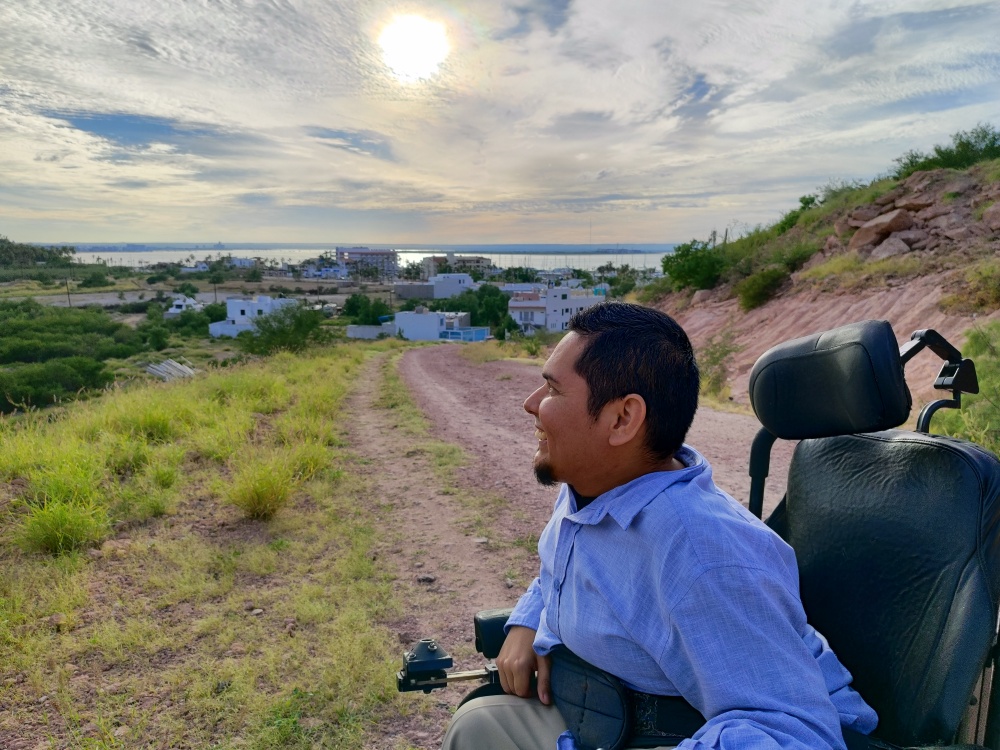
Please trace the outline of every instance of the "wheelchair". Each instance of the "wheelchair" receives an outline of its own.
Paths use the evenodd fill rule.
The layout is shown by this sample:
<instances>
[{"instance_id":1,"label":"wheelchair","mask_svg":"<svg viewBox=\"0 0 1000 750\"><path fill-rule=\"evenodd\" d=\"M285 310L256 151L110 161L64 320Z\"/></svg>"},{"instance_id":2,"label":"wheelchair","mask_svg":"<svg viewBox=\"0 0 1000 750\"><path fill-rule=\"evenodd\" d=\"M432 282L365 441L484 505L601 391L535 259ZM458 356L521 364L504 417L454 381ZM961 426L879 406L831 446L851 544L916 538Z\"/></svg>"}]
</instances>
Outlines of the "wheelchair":
<instances>
[{"instance_id":1,"label":"wheelchair","mask_svg":"<svg viewBox=\"0 0 1000 750\"><path fill-rule=\"evenodd\" d=\"M796 550L801 598L810 623L826 637L837 656L854 677L853 685L879 715L874 744L889 747L981 747L1000 750L1000 670L995 670L1000 592L1000 460L975 443L930 433L930 418L941 408L959 408L962 394L978 393L975 365L932 329L918 331L900 348L887 321L863 321L777 345L758 358L749 380L750 402L762 426L750 449L750 510L761 518L771 447L777 439L798 441L789 469L785 497L765 522ZM398 690L431 690L462 679L485 682L464 699L502 692L495 667L449 674L451 659L440 644L425 638L405 653L397 681ZM904 365L925 348L945 361L933 387L951 394L922 408L913 431L899 428L909 418L912 402L904 377ZM502 645L508 610L486 610L475 615L476 647L487 659L495 659Z\"/></svg>"}]
</instances>

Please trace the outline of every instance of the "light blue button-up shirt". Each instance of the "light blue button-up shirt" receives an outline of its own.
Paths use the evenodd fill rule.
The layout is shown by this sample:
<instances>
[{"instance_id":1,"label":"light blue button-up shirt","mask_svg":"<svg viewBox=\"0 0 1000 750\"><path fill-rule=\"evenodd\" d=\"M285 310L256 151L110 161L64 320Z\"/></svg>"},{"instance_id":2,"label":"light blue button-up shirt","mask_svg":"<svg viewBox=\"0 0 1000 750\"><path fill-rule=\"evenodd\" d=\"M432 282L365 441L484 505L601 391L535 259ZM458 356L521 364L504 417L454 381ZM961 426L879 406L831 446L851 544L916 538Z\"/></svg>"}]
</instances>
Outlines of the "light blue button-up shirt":
<instances>
[{"instance_id":1,"label":"light blue button-up shirt","mask_svg":"<svg viewBox=\"0 0 1000 750\"><path fill-rule=\"evenodd\" d=\"M567 485L561 487L552 516L539 539L540 573L518 603L508 623L536 629L535 650L544 655L560 642L589 662L621 678L631 688L648 693L683 696L709 720L700 731L680 745L684 750L770 748L844 748L840 725L868 734L878 722L875 713L849 685L851 679L822 636L806 622L800 599L796 562L792 548L713 483L710 465L694 450L686 445L677 455L685 469L648 474L599 496L581 510Z\"/></svg>"}]
</instances>

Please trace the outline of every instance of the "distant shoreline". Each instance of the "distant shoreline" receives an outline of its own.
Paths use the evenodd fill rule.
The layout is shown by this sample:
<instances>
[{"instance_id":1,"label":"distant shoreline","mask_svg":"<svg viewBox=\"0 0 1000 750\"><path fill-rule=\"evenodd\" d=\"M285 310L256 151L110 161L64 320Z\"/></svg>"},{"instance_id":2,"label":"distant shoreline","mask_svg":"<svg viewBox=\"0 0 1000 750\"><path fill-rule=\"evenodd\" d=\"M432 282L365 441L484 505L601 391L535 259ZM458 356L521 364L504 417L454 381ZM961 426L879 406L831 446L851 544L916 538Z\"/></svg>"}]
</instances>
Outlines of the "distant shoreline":
<instances>
[{"instance_id":1,"label":"distant shoreline","mask_svg":"<svg viewBox=\"0 0 1000 750\"><path fill-rule=\"evenodd\" d=\"M669 252L675 247L675 243L637 243L613 247L605 246L562 244L464 244L460 245L371 243L363 245L354 244L304 243L238 243L218 245L175 243L55 243L47 246L74 246L78 252L134 253L174 251L219 253L227 254L236 251L275 250L332 250L338 247L368 247L382 249L391 249L401 252L413 251L420 252L432 251L449 252L475 252L531 255L536 254L554 255L611 254L653 254Z\"/></svg>"}]
</instances>

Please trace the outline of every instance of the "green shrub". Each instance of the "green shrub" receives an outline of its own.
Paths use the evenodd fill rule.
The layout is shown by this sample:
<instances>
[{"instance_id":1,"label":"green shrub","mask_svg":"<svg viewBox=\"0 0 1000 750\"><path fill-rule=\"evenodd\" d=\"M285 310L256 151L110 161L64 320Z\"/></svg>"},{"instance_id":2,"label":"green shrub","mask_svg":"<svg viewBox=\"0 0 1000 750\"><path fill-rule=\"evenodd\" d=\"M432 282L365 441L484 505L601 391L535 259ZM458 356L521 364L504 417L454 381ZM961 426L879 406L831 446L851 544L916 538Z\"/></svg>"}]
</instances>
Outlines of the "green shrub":
<instances>
[{"instance_id":1,"label":"green shrub","mask_svg":"<svg viewBox=\"0 0 1000 750\"><path fill-rule=\"evenodd\" d=\"M74 356L35 364L28 364L0 371L0 413L9 413L21 407L42 407L73 399L85 391L103 388L113 382L114 377L101 362L85 357Z\"/></svg>"},{"instance_id":2,"label":"green shrub","mask_svg":"<svg viewBox=\"0 0 1000 750\"><path fill-rule=\"evenodd\" d=\"M93 271L83 278L78 285L82 288L99 288L114 285L113 281L108 279L104 272L98 271Z\"/></svg>"},{"instance_id":3,"label":"green shrub","mask_svg":"<svg viewBox=\"0 0 1000 750\"><path fill-rule=\"evenodd\" d=\"M226 499L231 503L241 509L248 518L260 520L269 519L285 506L291 494L294 478L290 467L282 461L269 460L259 457L255 460L246 460L237 468L227 490Z\"/></svg>"},{"instance_id":4,"label":"green shrub","mask_svg":"<svg viewBox=\"0 0 1000 750\"><path fill-rule=\"evenodd\" d=\"M663 272L670 278L675 289L691 288L700 289L710 289L716 285L725 266L725 262L721 252L717 247L706 242L693 240L689 243L678 245L674 248L672 254L664 256L662 263Z\"/></svg>"},{"instance_id":5,"label":"green shrub","mask_svg":"<svg viewBox=\"0 0 1000 750\"><path fill-rule=\"evenodd\" d=\"M297 304L284 306L270 314L256 317L253 321L254 331L250 334L237 336L236 345L246 354L268 355L280 351L299 352L304 350L312 344L324 343L329 339L323 328L324 317L320 311L310 310Z\"/></svg>"},{"instance_id":6,"label":"green shrub","mask_svg":"<svg viewBox=\"0 0 1000 750\"><path fill-rule=\"evenodd\" d=\"M18 540L24 548L33 551L57 554L92 546L104 538L109 530L109 522L105 509L93 503L80 504L64 501L51 501L31 507L18 532Z\"/></svg>"},{"instance_id":7,"label":"green shrub","mask_svg":"<svg viewBox=\"0 0 1000 750\"><path fill-rule=\"evenodd\" d=\"M732 328L728 328L710 337L703 348L698 353L697 359L700 376L700 389L702 393L717 398L727 395L729 369L733 355L739 352L743 348L735 344L735 333Z\"/></svg>"},{"instance_id":8,"label":"green shrub","mask_svg":"<svg viewBox=\"0 0 1000 750\"><path fill-rule=\"evenodd\" d=\"M818 202L818 196L812 194L799 197L800 207L784 214L781 220L776 223L773 228L778 236L785 233L796 225L803 213L807 210L816 206Z\"/></svg>"},{"instance_id":9,"label":"green shrub","mask_svg":"<svg viewBox=\"0 0 1000 750\"><path fill-rule=\"evenodd\" d=\"M209 322L217 322L225 320L227 315L227 309L225 304L221 303L211 303L206 305L205 305L202 311L207 317Z\"/></svg>"},{"instance_id":10,"label":"green shrub","mask_svg":"<svg viewBox=\"0 0 1000 750\"><path fill-rule=\"evenodd\" d=\"M764 304L771 299L780 287L790 277L786 268L770 267L749 276L738 283L735 288L741 309L747 311L754 309Z\"/></svg>"},{"instance_id":11,"label":"green shrub","mask_svg":"<svg viewBox=\"0 0 1000 750\"><path fill-rule=\"evenodd\" d=\"M894 175L898 180L904 178L916 171L942 168L953 169L966 169L980 162L1000 158L1000 131L990 124L979 123L969 131L959 131L952 135L952 145L935 145L930 154L911 150L894 160L897 166Z\"/></svg>"}]
</instances>

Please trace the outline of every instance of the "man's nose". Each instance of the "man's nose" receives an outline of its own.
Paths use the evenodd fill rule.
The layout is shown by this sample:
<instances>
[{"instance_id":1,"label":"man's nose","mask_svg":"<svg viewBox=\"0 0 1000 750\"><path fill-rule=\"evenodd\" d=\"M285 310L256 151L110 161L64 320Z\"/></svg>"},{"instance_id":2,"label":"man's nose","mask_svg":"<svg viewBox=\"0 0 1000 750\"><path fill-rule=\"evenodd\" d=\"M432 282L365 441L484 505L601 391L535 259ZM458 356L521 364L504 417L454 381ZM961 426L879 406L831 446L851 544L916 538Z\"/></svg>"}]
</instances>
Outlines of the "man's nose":
<instances>
[{"instance_id":1,"label":"man's nose","mask_svg":"<svg viewBox=\"0 0 1000 750\"><path fill-rule=\"evenodd\" d=\"M530 414L537 415L537 408L540 395L545 386L541 386L528 396L528 398L524 401L523 406L524 410Z\"/></svg>"}]
</instances>

